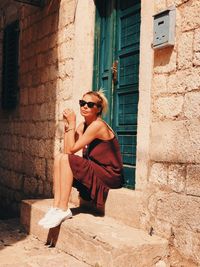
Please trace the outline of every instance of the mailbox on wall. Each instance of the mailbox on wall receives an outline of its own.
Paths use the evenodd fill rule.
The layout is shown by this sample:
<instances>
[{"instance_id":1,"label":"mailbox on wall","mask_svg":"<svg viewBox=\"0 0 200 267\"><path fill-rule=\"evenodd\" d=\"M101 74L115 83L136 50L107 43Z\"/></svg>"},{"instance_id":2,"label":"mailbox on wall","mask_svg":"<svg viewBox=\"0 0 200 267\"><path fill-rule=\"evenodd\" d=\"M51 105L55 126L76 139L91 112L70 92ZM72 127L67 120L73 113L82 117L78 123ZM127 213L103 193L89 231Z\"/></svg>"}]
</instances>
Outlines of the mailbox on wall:
<instances>
[{"instance_id":1,"label":"mailbox on wall","mask_svg":"<svg viewBox=\"0 0 200 267\"><path fill-rule=\"evenodd\" d=\"M153 44L153 48L156 49L163 48L169 46L173 46L175 42L175 7L171 7L161 12L156 14L153 16L154 20L154 29Z\"/></svg>"}]
</instances>

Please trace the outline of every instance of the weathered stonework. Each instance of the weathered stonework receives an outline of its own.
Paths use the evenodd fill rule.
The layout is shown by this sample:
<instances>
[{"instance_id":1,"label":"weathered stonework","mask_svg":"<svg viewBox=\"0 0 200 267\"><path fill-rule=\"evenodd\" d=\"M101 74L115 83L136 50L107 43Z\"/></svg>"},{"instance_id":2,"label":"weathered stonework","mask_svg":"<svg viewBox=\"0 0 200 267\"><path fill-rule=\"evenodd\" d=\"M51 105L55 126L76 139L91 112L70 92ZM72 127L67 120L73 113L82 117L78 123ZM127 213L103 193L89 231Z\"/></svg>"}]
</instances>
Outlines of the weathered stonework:
<instances>
[{"instance_id":1,"label":"weathered stonework","mask_svg":"<svg viewBox=\"0 0 200 267\"><path fill-rule=\"evenodd\" d=\"M182 266L199 266L200 258L199 250L200 238L198 234L199 230L200 194L199 188L200 138L199 124L200 104L200 70L199 65L200 37L200 33L199 29L200 25L199 15L200 9L200 2L187 0L166 0L166 6L172 5L176 6L176 42L174 47L162 49L154 52L154 72L152 84L152 116L151 131L150 154L151 163L149 181L147 192L149 193L147 215L148 227L153 227L155 233L159 234L170 240L171 248L171 266L175 267ZM161 4L155 1L159 8Z\"/></svg>"},{"instance_id":2,"label":"weathered stonework","mask_svg":"<svg viewBox=\"0 0 200 267\"><path fill-rule=\"evenodd\" d=\"M0 164L1 167L0 176L8 178L0 180L0 187L7 188L12 194L1 195L1 197L11 208L14 195L16 195L16 201L19 203L23 197L35 197L44 196L48 197L52 196L52 168L55 146L56 122L62 117L56 111L57 106L66 106L67 100L72 97L72 85L74 62L74 21L75 17L76 1L59 1L51 2L42 9L9 1L0 4L3 14L1 22L1 41L2 39L2 31L5 25L14 20L18 19L20 23L19 75L20 95L18 108L12 113L1 111L0 116L0 155L1 153ZM61 149L61 142L57 150ZM2 48L1 50L1 62L2 60Z\"/></svg>"}]
</instances>

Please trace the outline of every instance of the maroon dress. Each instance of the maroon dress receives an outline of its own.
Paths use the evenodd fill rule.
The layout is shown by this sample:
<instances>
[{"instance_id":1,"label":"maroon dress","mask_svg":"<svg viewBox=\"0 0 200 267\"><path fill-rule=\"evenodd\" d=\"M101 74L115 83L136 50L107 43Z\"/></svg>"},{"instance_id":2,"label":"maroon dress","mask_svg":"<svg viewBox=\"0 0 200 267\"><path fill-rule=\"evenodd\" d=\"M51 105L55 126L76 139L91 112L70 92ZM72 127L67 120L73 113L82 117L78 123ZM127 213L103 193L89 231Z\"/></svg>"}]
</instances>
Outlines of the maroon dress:
<instances>
[{"instance_id":1,"label":"maroon dress","mask_svg":"<svg viewBox=\"0 0 200 267\"><path fill-rule=\"evenodd\" d=\"M86 200L93 200L98 208L103 207L107 197L110 188L114 189L122 187L123 183L123 168L119 144L117 139L115 136L110 140L106 140L96 139L91 142L83 151L83 157L77 156L79 155L69 154L69 162L73 173L74 179L73 186L77 188L79 192L81 197Z\"/></svg>"}]
</instances>

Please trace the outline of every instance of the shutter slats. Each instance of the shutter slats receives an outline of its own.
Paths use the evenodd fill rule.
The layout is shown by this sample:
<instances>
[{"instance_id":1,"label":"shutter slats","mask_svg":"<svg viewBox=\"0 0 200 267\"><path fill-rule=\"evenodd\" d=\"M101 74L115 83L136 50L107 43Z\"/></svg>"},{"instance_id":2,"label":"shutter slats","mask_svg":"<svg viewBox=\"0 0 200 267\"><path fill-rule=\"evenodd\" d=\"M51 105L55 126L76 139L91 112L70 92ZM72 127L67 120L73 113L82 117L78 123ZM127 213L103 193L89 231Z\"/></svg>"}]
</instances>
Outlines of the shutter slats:
<instances>
[{"instance_id":1,"label":"shutter slats","mask_svg":"<svg viewBox=\"0 0 200 267\"><path fill-rule=\"evenodd\" d=\"M5 109L12 109L16 107L18 100L18 58L19 36L19 23L20 22L16 21L6 26L6 27L4 31L3 48L3 71L2 88L3 86L2 95L2 107Z\"/></svg>"}]
</instances>

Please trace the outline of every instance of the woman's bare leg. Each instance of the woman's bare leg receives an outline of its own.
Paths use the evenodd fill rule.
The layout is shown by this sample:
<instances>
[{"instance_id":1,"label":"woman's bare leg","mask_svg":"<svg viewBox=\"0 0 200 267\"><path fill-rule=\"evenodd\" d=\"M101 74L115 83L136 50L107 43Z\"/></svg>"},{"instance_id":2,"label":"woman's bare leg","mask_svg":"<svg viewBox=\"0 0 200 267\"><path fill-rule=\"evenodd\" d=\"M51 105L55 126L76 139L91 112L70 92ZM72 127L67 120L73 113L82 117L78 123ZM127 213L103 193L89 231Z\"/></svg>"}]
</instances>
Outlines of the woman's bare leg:
<instances>
[{"instance_id":1,"label":"woman's bare leg","mask_svg":"<svg viewBox=\"0 0 200 267\"><path fill-rule=\"evenodd\" d=\"M60 200L59 205L58 207L64 210L65 210L68 208L68 204L71 191L72 187L73 179L73 174L69 163L68 154L63 154L60 160Z\"/></svg>"},{"instance_id":2,"label":"woman's bare leg","mask_svg":"<svg viewBox=\"0 0 200 267\"><path fill-rule=\"evenodd\" d=\"M64 154L60 153L62 154L59 154L55 157L54 164L53 182L54 199L53 206L54 207L58 207L59 205L60 200L61 184L60 167L60 165L61 159Z\"/></svg>"}]
</instances>

